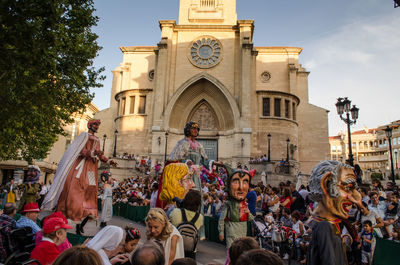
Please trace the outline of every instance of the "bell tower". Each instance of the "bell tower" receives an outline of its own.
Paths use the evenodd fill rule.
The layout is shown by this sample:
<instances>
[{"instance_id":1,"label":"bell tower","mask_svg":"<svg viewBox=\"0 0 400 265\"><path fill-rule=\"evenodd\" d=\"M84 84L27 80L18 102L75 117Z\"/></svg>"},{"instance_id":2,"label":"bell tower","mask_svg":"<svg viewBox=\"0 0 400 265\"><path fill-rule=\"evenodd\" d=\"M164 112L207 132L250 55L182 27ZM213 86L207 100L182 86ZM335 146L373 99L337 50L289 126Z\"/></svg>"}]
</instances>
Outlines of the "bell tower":
<instances>
[{"instance_id":1,"label":"bell tower","mask_svg":"<svg viewBox=\"0 0 400 265\"><path fill-rule=\"evenodd\" d=\"M237 25L236 0L180 0L179 20L179 24L182 25L202 24L207 25Z\"/></svg>"}]
</instances>

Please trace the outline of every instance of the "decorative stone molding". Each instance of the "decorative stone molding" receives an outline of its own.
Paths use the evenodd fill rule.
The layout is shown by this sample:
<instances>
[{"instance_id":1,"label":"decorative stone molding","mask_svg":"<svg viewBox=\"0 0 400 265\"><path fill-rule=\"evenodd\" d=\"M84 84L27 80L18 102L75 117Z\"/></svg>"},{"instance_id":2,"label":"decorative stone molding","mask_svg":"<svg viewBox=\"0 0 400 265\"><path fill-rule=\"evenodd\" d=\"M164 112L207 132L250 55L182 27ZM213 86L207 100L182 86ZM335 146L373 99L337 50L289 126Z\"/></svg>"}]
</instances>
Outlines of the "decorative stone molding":
<instances>
[{"instance_id":1,"label":"decorative stone molding","mask_svg":"<svg viewBox=\"0 0 400 265\"><path fill-rule=\"evenodd\" d=\"M263 83L270 81L271 77L271 75L268 71L264 71L260 76L262 82L265 82Z\"/></svg>"},{"instance_id":2,"label":"decorative stone molding","mask_svg":"<svg viewBox=\"0 0 400 265\"><path fill-rule=\"evenodd\" d=\"M149 71L148 75L148 79L151 81L155 80L154 79L154 69L153 69Z\"/></svg>"},{"instance_id":3,"label":"decorative stone molding","mask_svg":"<svg viewBox=\"0 0 400 265\"><path fill-rule=\"evenodd\" d=\"M199 68L206 69L211 68L217 65L222 59L222 46L220 41L211 36L203 36L196 39L190 44L188 54L188 58L191 63L195 66Z\"/></svg>"},{"instance_id":4,"label":"decorative stone molding","mask_svg":"<svg viewBox=\"0 0 400 265\"><path fill-rule=\"evenodd\" d=\"M218 128L218 124L217 119L214 112L209 104L208 105L205 101L200 103L191 116L189 120L198 122L199 126L200 126L201 130L217 130Z\"/></svg>"}]
</instances>

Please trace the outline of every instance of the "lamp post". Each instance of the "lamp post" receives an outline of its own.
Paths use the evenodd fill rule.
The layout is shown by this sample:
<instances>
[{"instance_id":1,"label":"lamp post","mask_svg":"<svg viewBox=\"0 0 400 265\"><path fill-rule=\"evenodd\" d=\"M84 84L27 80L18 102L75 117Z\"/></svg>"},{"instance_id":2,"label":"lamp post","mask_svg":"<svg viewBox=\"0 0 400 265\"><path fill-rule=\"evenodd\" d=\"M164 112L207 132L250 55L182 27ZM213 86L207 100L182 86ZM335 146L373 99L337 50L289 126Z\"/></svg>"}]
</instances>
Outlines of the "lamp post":
<instances>
[{"instance_id":1,"label":"lamp post","mask_svg":"<svg viewBox=\"0 0 400 265\"><path fill-rule=\"evenodd\" d=\"M105 143L107 136L105 133L103 136L103 149L102 150L104 154L105 147Z\"/></svg>"},{"instance_id":2,"label":"lamp post","mask_svg":"<svg viewBox=\"0 0 400 265\"><path fill-rule=\"evenodd\" d=\"M268 162L272 161L271 160L271 152L270 147L271 135L269 132L267 136L268 138Z\"/></svg>"},{"instance_id":3,"label":"lamp post","mask_svg":"<svg viewBox=\"0 0 400 265\"><path fill-rule=\"evenodd\" d=\"M394 151L395 155L395 164L396 166L395 167L397 171L398 168L398 151L396 150Z\"/></svg>"},{"instance_id":4,"label":"lamp post","mask_svg":"<svg viewBox=\"0 0 400 265\"><path fill-rule=\"evenodd\" d=\"M354 160L352 150L352 145L351 136L350 125L351 125L355 124L358 117L359 110L354 104L352 108L351 105L351 101L346 97L344 98L338 98L336 104L337 112L340 117L347 125L348 136L349 152L349 156L348 160L351 166L355 165L353 164ZM344 119L343 115L345 111L346 116ZM351 115L351 120L350 117L350 113Z\"/></svg>"},{"instance_id":5,"label":"lamp post","mask_svg":"<svg viewBox=\"0 0 400 265\"><path fill-rule=\"evenodd\" d=\"M290 139L289 138L286 140L287 144L287 156L286 161L289 162L289 147Z\"/></svg>"},{"instance_id":6,"label":"lamp post","mask_svg":"<svg viewBox=\"0 0 400 265\"><path fill-rule=\"evenodd\" d=\"M168 136L169 135L168 132L165 132L165 148L164 161L164 165L165 165L167 154L167 150Z\"/></svg>"},{"instance_id":7,"label":"lamp post","mask_svg":"<svg viewBox=\"0 0 400 265\"><path fill-rule=\"evenodd\" d=\"M392 133L392 127L391 129L388 125L384 130L387 138L388 138L389 146L390 157L391 167L391 172L392 182L395 183L394 169L393 164L392 147L391 141Z\"/></svg>"},{"instance_id":8,"label":"lamp post","mask_svg":"<svg viewBox=\"0 0 400 265\"><path fill-rule=\"evenodd\" d=\"M116 152L117 138L118 132L117 128L114 132L114 146L113 157L116 157Z\"/></svg>"}]
</instances>

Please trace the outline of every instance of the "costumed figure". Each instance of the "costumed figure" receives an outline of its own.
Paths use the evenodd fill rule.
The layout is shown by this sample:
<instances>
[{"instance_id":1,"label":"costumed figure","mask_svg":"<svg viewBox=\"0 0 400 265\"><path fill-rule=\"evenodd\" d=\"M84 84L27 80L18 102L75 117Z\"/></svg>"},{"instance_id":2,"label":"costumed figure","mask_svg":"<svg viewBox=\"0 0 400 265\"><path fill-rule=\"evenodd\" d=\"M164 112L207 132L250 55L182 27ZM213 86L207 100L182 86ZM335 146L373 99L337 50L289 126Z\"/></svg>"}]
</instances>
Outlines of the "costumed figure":
<instances>
[{"instance_id":1,"label":"costumed figure","mask_svg":"<svg viewBox=\"0 0 400 265\"><path fill-rule=\"evenodd\" d=\"M179 202L184 198L187 192L191 189L195 187L192 178L191 174L194 174L189 171L188 165L184 163L171 163L166 166L163 171L162 180L162 184L163 188L159 195L159 199L168 205L173 203L174 201Z\"/></svg>"},{"instance_id":2,"label":"costumed figure","mask_svg":"<svg viewBox=\"0 0 400 265\"><path fill-rule=\"evenodd\" d=\"M251 221L253 217L249 210L245 200L250 186L251 179L255 174L255 170L250 171L239 169L234 170L227 166L225 166L228 176L226 186L229 197L221 213L218 224L219 238L222 242L226 237L226 246L228 250L230 246L235 239L241 237L245 237L247 233L247 221Z\"/></svg>"},{"instance_id":3,"label":"costumed figure","mask_svg":"<svg viewBox=\"0 0 400 265\"><path fill-rule=\"evenodd\" d=\"M39 167L35 165L29 165L24 177L24 183L19 186L20 189L23 190L23 194L20 200L20 202L18 208L18 212L20 212L23 208L25 204L32 203L36 203L36 202L40 197L39 193L40 187L39 183L37 183L40 177L40 172L41 172Z\"/></svg>"},{"instance_id":4,"label":"costumed figure","mask_svg":"<svg viewBox=\"0 0 400 265\"><path fill-rule=\"evenodd\" d=\"M312 237L309 249L307 255L307 264L318 265L346 265L347 261L346 254L342 242L342 234L343 220L348 219L348 213L352 206L352 204L361 205L361 196L356 189L357 183L352 167L341 162L325 160L321 162L312 170L309 183L310 189L309 197L318 203L318 204L308 224L312 230Z\"/></svg>"},{"instance_id":5,"label":"costumed figure","mask_svg":"<svg viewBox=\"0 0 400 265\"><path fill-rule=\"evenodd\" d=\"M102 210L100 219L101 221L100 227L104 227L108 224L106 223L111 220L113 215L113 208L112 204L113 200L112 194L113 196L113 189L112 185L113 183L113 179L110 172L105 171L101 173L101 179L104 183L104 189L102 197L101 195L102 205Z\"/></svg>"},{"instance_id":6,"label":"costumed figure","mask_svg":"<svg viewBox=\"0 0 400 265\"><path fill-rule=\"evenodd\" d=\"M98 175L98 161L100 160L114 166L118 165L113 161L108 159L100 149L100 139L94 135L97 131L101 122L97 119L90 119L87 125L89 133L84 132L78 135L78 136L69 147L62 157L55 175L54 180L42 204L42 209L47 210L52 210L56 208L64 214L67 218L79 223L76 227L77 234L83 233L83 227L90 218L97 218L98 214L97 205Z\"/></svg>"},{"instance_id":7,"label":"costumed figure","mask_svg":"<svg viewBox=\"0 0 400 265\"><path fill-rule=\"evenodd\" d=\"M209 161L203 147L200 143L195 140L198 135L200 130L199 125L195 122L191 121L186 124L184 130L185 138L184 138L177 142L177 143L167 160L171 162L177 162L188 163L189 166L194 168L193 181L196 187L194 188L201 192L200 165L204 166L207 170L211 170L212 162L214 161Z\"/></svg>"}]
</instances>

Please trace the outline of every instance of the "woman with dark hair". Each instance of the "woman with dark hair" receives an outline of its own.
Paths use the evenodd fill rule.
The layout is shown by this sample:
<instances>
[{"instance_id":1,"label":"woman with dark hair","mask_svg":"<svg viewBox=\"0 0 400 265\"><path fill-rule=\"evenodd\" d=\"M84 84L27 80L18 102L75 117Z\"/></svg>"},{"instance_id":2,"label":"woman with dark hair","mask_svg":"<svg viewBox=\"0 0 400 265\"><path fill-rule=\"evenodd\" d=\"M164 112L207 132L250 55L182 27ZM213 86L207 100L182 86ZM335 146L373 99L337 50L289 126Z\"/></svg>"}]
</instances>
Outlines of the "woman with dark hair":
<instances>
[{"instance_id":1,"label":"woman with dark hair","mask_svg":"<svg viewBox=\"0 0 400 265\"><path fill-rule=\"evenodd\" d=\"M201 196L199 191L195 190L190 190L183 199L182 206L187 218L187 220L192 220L196 214L196 213L200 211L201 201ZM176 227L181 223L183 222L182 217L181 209L177 208L176 208L171 212L170 217L171 223ZM203 224L203 218L204 218L202 214L199 214L199 216L195 223L194 222L195 227L199 230Z\"/></svg>"},{"instance_id":2,"label":"woman with dark hair","mask_svg":"<svg viewBox=\"0 0 400 265\"><path fill-rule=\"evenodd\" d=\"M359 165L357 164L354 165L354 170L353 170L356 177L356 180L358 185L362 184L362 177L363 173Z\"/></svg>"},{"instance_id":3,"label":"woman with dark hair","mask_svg":"<svg viewBox=\"0 0 400 265\"><path fill-rule=\"evenodd\" d=\"M290 207L292 203L292 199L290 190L288 188L284 188L282 192L282 195L280 201L280 206L290 209Z\"/></svg>"},{"instance_id":4,"label":"woman with dark hair","mask_svg":"<svg viewBox=\"0 0 400 265\"><path fill-rule=\"evenodd\" d=\"M82 245L78 245L71 248L65 251L60 255L57 258L54 262L53 265L74 265L78 264L83 265L101 265L103 264L101 259L99 255L96 251L92 249Z\"/></svg>"}]
</instances>

